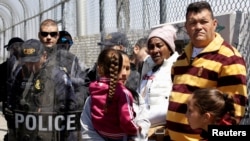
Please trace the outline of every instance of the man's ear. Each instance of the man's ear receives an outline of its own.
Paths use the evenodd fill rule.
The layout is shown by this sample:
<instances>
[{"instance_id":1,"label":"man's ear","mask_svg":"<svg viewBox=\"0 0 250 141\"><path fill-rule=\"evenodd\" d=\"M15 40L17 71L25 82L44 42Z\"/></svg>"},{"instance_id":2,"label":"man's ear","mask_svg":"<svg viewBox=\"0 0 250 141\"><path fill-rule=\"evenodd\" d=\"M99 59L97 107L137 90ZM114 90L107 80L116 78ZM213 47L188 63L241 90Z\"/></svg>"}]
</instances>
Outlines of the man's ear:
<instances>
[{"instance_id":1,"label":"man's ear","mask_svg":"<svg viewBox=\"0 0 250 141\"><path fill-rule=\"evenodd\" d=\"M215 32L218 24L218 23L217 19L214 19L213 22L214 26L214 30Z\"/></svg>"},{"instance_id":2,"label":"man's ear","mask_svg":"<svg viewBox=\"0 0 250 141\"><path fill-rule=\"evenodd\" d=\"M139 51L140 49L136 44L133 49L133 50L136 55Z\"/></svg>"},{"instance_id":3,"label":"man's ear","mask_svg":"<svg viewBox=\"0 0 250 141\"><path fill-rule=\"evenodd\" d=\"M57 33L57 34L56 38L57 42L60 36L59 30Z\"/></svg>"}]
</instances>

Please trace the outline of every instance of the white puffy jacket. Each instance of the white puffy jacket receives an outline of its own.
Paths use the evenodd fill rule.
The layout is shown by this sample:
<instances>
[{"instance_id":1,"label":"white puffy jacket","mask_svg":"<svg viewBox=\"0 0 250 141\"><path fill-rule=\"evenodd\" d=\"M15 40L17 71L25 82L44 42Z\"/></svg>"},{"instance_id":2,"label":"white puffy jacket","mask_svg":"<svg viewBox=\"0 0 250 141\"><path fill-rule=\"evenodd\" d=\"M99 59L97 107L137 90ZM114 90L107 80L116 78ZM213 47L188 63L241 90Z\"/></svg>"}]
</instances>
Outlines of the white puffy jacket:
<instances>
[{"instance_id":1,"label":"white puffy jacket","mask_svg":"<svg viewBox=\"0 0 250 141\"><path fill-rule=\"evenodd\" d=\"M151 127L154 127L160 125L165 125L166 121L166 116L168 108L169 100L169 96L171 92L172 88L171 72L171 68L173 64L176 60L179 55L176 51L174 54L167 59L164 60L164 62L156 72L150 71L147 74L142 80L141 83L140 88L138 88L138 92L144 97L146 103L149 110L149 119L151 123Z\"/></svg>"}]
</instances>

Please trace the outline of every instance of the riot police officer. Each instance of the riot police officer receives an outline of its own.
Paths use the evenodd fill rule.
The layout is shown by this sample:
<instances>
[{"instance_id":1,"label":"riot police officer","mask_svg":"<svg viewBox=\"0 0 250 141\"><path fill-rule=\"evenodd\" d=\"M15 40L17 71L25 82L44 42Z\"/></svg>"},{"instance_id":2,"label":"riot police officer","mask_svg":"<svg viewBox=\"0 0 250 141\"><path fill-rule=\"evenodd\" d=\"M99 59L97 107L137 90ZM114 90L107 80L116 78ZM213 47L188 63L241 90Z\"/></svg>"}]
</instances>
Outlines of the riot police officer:
<instances>
[{"instance_id":1,"label":"riot police officer","mask_svg":"<svg viewBox=\"0 0 250 141\"><path fill-rule=\"evenodd\" d=\"M51 141L57 141L78 140L80 131L80 125L78 124L81 110L77 111L79 108L79 102L77 96L74 92L73 86L69 76L63 67L61 67L55 63L51 63L52 60L47 61L47 54L42 43L35 39L31 39L24 42L21 47L20 59L23 64L22 69L19 71L12 88L9 105L9 109L13 112L14 124L14 132L11 136L11 140L32 141L42 140Z\"/></svg>"}]
</instances>

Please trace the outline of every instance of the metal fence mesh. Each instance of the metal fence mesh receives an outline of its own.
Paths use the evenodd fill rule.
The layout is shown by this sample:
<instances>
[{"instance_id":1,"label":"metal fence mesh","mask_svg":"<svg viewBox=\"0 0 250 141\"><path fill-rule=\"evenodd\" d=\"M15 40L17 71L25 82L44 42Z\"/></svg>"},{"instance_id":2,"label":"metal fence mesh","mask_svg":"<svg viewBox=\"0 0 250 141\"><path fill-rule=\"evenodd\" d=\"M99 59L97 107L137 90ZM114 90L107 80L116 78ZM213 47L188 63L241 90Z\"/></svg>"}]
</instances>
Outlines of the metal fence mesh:
<instances>
[{"instance_id":1,"label":"metal fence mesh","mask_svg":"<svg viewBox=\"0 0 250 141\"><path fill-rule=\"evenodd\" d=\"M132 51L132 47L138 39L144 36L147 36L149 31L151 27L161 24L166 23L173 23L185 20L185 14L187 5L192 2L199 1L197 0L133 0L118 0L114 1L104 0L100 0L100 11L94 11L96 12L100 12L100 20L95 22L100 24L100 32L103 34L97 34L94 39L92 35L91 35L81 42L79 42L79 46L86 48L86 40L97 39L97 41L94 41L89 44L89 49L94 49L99 48L96 43L100 41L106 32L107 33L117 31L125 32L128 36L130 41L130 48L128 49L129 53ZM250 46L250 0L219 0L206 0L210 3L215 15L222 15L228 13L238 12L243 13L240 20L236 21L235 26L239 28L234 30L233 36L238 36L238 38L232 38L231 42L235 47L239 49L246 61L247 67L247 71L248 73L250 68L249 66L250 62L249 51L248 47ZM85 61L87 66L92 66L97 57L97 55L100 53L87 50L86 49L85 58L80 58ZM250 124L249 118L245 118L248 120L243 120L242 124ZM247 83L249 93L250 82L248 76ZM87 1L91 3L96 3L91 0ZM186 40L187 39L183 39L185 44ZM88 33L92 33L89 30Z\"/></svg>"},{"instance_id":2,"label":"metal fence mesh","mask_svg":"<svg viewBox=\"0 0 250 141\"><path fill-rule=\"evenodd\" d=\"M31 8L25 12L27 14L23 17L19 17L19 21L14 19L17 23L11 23L14 24L9 26L8 20L6 26L0 30L0 39L1 46L4 46L12 36L18 36L25 39L36 38L41 20L48 18L53 19L57 21L61 29L69 31L74 37L74 44L70 51L74 53L79 57L80 62L86 67L91 67L94 63L100 51L100 47L97 46L97 42L101 41L105 34L110 32L119 31L126 33L128 36L130 41L130 45L127 52L131 53L131 48L140 37L147 36L151 27L165 23L171 23L183 21L185 20L185 14L187 5L192 2L199 1L197 0L85 0L86 13L81 13L77 13L78 0L48 0L38 1L22 0L22 1L26 7ZM234 31L231 43L236 47L237 47L244 57L247 65L247 72L249 72L250 59L249 55L250 37L250 0L205 0L210 3L215 15L222 15L228 13L242 13L231 27L235 29L225 29ZM77 15L85 14L86 18L86 35L82 36L76 36L79 30ZM7 55L3 48L0 48L0 52L2 53L1 60L5 59ZM250 91L250 83L249 78L247 79L248 91ZM186 43L187 38L179 38L179 40L183 40L183 43ZM179 28L182 33L183 26ZM31 7L31 3L36 4ZM19 11L22 13L26 11Z\"/></svg>"},{"instance_id":3,"label":"metal fence mesh","mask_svg":"<svg viewBox=\"0 0 250 141\"><path fill-rule=\"evenodd\" d=\"M187 5L192 2L199 1L197 0L138 0L99 0L99 3L91 0L87 0L88 5L90 5L87 12L91 15L99 15L99 18L91 18L88 27L87 31L88 36L96 35L100 35L100 39L90 46L99 48L96 43L100 41L105 34L110 32L119 31L126 33L129 37L131 48L134 44L139 38L147 35L151 27L161 24L166 23L171 23L180 22L185 20L185 14ZM242 1L234 0L206 0L210 3L215 15L219 15L239 11L242 13L247 13L242 22L240 28L238 35L244 37L249 37L249 24L250 0L240 0ZM250 45L248 40L244 38L237 42L239 44ZM93 62L85 65L90 66ZM239 45L234 44L232 44L237 47ZM92 7L100 7L98 9ZM127 49L130 51L132 49ZM247 51L247 47L245 50ZM97 26L90 26L95 25Z\"/></svg>"}]
</instances>

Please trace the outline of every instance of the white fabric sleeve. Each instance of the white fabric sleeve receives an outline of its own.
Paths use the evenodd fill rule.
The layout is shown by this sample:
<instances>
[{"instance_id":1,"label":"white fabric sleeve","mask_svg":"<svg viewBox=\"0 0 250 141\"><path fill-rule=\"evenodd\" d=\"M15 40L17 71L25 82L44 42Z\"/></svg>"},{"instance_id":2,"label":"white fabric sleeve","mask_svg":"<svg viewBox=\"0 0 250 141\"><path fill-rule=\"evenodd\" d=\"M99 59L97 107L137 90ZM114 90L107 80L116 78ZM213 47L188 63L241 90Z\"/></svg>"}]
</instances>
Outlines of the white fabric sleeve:
<instances>
[{"instance_id":1,"label":"white fabric sleeve","mask_svg":"<svg viewBox=\"0 0 250 141\"><path fill-rule=\"evenodd\" d=\"M81 128L82 140L85 141L104 141L104 140L96 131L93 126L91 118L91 100L89 96L86 100L81 116L80 122L81 124Z\"/></svg>"}]
</instances>

